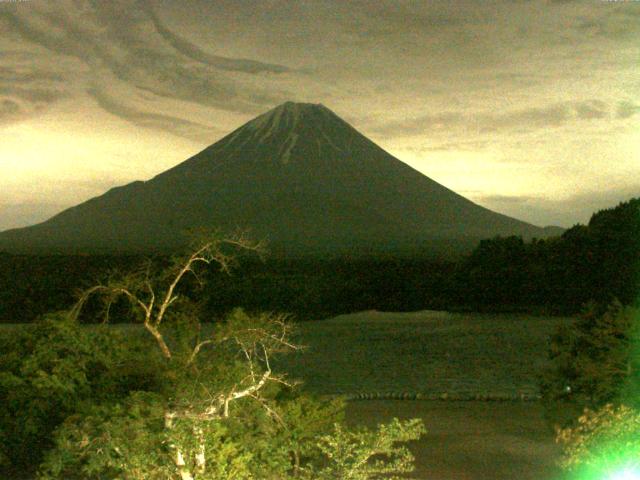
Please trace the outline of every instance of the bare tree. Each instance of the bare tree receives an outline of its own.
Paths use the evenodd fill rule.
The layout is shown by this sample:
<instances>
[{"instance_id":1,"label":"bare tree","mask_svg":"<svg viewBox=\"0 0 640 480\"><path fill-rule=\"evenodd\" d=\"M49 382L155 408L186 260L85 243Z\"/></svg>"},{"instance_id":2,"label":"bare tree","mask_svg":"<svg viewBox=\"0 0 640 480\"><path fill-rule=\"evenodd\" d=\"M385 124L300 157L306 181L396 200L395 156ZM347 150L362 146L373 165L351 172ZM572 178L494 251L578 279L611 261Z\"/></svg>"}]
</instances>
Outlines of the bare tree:
<instances>
[{"instance_id":1,"label":"bare tree","mask_svg":"<svg viewBox=\"0 0 640 480\"><path fill-rule=\"evenodd\" d=\"M163 329L169 312L180 304L179 286L189 274L202 283L198 267L214 264L223 272L229 272L236 256L226 251L230 248L261 253L263 247L241 234L230 237L210 237L195 243L189 254L178 258L158 279L151 274L151 263L131 274L114 276L108 281L94 286L82 292L72 311L73 318L77 318L90 297L98 296L104 300L104 319L108 322L111 305L119 298L124 297L130 302L131 308L141 314L143 326L153 337L165 361L187 381L193 378L190 395L176 395L168 400L164 416L165 429L170 433L180 421L183 427L188 424L196 446L189 451L176 440L170 444L177 475L182 480L193 480L204 475L207 469L205 429L207 422L221 421L230 416L231 404L245 398L256 400L277 421L277 413L261 395L266 385L273 382L289 385L284 376L275 374L271 366L271 357L275 354L299 349L291 340L291 327L284 315L265 314L249 316L237 310L226 322L216 325L208 335L202 337L200 319L195 319L196 331L186 351L176 352ZM211 385L206 376L197 374L207 369L207 354L217 350L231 352L226 361L235 362L236 371L241 373L223 384Z\"/></svg>"},{"instance_id":2,"label":"bare tree","mask_svg":"<svg viewBox=\"0 0 640 480\"><path fill-rule=\"evenodd\" d=\"M105 302L105 312L104 321L108 323L111 305L120 297L124 297L131 303L132 307L143 314L143 326L155 339L164 357L170 361L172 353L160 331L161 325L169 308L180 298L176 288L190 273L199 283L203 283L196 268L203 265L217 264L221 271L229 274L236 257L225 252L225 247L232 247L239 250L249 250L260 254L264 251L262 244L250 240L243 232L229 237L222 237L212 234L203 239L195 240L189 254L173 259L173 265L166 270L161 277L168 279L164 286L158 286L151 274L151 265L149 261L143 269L126 274L113 277L107 282L98 284L82 292L71 313L73 318L77 318L90 297L99 294Z\"/></svg>"}]
</instances>

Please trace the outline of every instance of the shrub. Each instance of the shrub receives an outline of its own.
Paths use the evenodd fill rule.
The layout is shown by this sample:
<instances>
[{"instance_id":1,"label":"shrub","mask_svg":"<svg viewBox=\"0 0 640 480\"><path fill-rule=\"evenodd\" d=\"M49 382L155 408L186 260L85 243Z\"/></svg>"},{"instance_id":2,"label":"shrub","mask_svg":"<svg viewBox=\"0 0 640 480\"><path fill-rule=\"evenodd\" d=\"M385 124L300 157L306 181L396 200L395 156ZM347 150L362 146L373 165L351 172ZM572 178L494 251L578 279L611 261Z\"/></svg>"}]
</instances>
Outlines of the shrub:
<instances>
[{"instance_id":1,"label":"shrub","mask_svg":"<svg viewBox=\"0 0 640 480\"><path fill-rule=\"evenodd\" d=\"M637 476L640 456L640 411L623 405L617 406L608 404L596 411L587 409L579 418L576 426L558 430L557 441L563 446L563 455L560 462L560 466L571 475L582 480L614 478L624 472L634 472Z\"/></svg>"},{"instance_id":2,"label":"shrub","mask_svg":"<svg viewBox=\"0 0 640 480\"><path fill-rule=\"evenodd\" d=\"M149 267L121 276L113 275L107 283L94 286L82 294L71 316L76 319L91 296L104 298L106 314L119 297L128 300L135 318L139 318L149 341L144 349L136 347L135 336L102 336L83 330L68 317L53 325L60 330L51 346L48 339L15 364L38 365L31 370L18 369L7 382L6 394L25 377L40 385L43 367L46 387L55 389L51 398L32 388L23 395L26 402L36 401L48 412L56 412L55 421L38 433L49 448L38 474L44 479L105 479L222 480L258 478L268 480L334 478L333 474L361 480L410 471L413 458L399 443L418 438L425 431L420 420L383 424L375 431L349 431L340 425L343 403L296 395L293 382L271 368L273 358L300 348L291 341L292 326L283 315L263 314L249 315L238 308L204 334L196 306L178 292L181 281L203 264L216 263L227 270L231 258L221 250L224 244L253 248L243 237L231 239L207 239L155 277ZM130 379L140 379L147 374L152 381L135 383ZM124 383L116 381L123 370L127 372Z\"/></svg>"},{"instance_id":3,"label":"shrub","mask_svg":"<svg viewBox=\"0 0 640 480\"><path fill-rule=\"evenodd\" d=\"M561 426L568 426L580 415L584 408L597 409L609 403L623 400L632 404L638 401L639 374L640 360L638 353L640 310L629 307L623 307L619 302L615 302L602 312L593 304L586 308L578 319L569 327L563 326L551 337L549 353L550 364L541 377L541 390L548 417L552 422Z\"/></svg>"},{"instance_id":4,"label":"shrub","mask_svg":"<svg viewBox=\"0 0 640 480\"><path fill-rule=\"evenodd\" d=\"M2 339L0 362L0 448L3 463L0 472L7 476L12 472L29 472L34 470L40 462L43 452L52 445L51 433L67 416L76 412L87 402L98 402L119 396L137 382L123 373L133 361L149 364L141 358L132 359L128 354L123 337L118 331L104 327L97 327L89 330L80 326L63 313L47 315L37 323L14 330L11 336Z\"/></svg>"}]
</instances>

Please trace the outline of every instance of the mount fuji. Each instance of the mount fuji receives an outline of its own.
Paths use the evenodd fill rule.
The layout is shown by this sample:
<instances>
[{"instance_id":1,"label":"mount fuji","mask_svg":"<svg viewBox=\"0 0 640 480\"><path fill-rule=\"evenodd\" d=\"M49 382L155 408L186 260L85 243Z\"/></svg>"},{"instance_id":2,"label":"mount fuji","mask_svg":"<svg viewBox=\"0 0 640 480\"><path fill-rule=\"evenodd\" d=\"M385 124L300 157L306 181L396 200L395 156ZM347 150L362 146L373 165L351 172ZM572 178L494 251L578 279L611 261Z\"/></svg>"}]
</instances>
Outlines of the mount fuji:
<instances>
[{"instance_id":1,"label":"mount fuji","mask_svg":"<svg viewBox=\"0 0 640 480\"><path fill-rule=\"evenodd\" d=\"M40 224L0 233L0 250L30 252L92 253L107 252L145 252L171 250L184 244L187 230L200 227L215 228L224 231L248 229L252 238L266 240L273 250L291 254L393 252L422 250L443 252L468 250L477 240L498 235L517 235L542 238L559 233L556 228L541 228L483 208L432 180L389 154L323 105L287 102L252 120L194 156L147 181L138 181L109 190L104 194L68 209Z\"/></svg>"}]
</instances>

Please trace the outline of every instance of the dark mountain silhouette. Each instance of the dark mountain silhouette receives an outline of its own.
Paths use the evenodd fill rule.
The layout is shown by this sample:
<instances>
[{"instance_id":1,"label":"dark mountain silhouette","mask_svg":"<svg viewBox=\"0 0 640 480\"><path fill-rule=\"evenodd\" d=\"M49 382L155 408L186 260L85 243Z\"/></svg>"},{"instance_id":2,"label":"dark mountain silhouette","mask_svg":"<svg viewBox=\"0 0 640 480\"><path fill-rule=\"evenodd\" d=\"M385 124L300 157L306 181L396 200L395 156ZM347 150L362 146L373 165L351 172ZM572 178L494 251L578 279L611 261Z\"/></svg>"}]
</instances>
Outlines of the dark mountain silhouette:
<instances>
[{"instance_id":1,"label":"dark mountain silhouette","mask_svg":"<svg viewBox=\"0 0 640 480\"><path fill-rule=\"evenodd\" d=\"M248 227L253 238L265 238L275 251L294 253L323 253L426 250L463 251L479 239L500 235L514 235L546 237L559 231L540 228L491 211L475 204L432 180L390 155L322 105L287 102L256 118L189 159L147 181L139 181L109 190L105 194L68 209L39 225L0 232L0 249L28 251L93 252L102 251L150 251L174 248L185 242L184 232L194 227L216 227L224 231Z\"/></svg>"}]
</instances>

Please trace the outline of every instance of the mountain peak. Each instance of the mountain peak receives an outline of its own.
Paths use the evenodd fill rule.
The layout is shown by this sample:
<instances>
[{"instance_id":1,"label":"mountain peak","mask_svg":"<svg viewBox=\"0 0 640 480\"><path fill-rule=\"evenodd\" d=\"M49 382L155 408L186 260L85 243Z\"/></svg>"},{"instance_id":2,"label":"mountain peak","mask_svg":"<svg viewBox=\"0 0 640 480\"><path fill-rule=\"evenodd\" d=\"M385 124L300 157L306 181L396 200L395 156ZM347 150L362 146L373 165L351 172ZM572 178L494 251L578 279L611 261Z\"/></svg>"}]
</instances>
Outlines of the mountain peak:
<instances>
[{"instance_id":1,"label":"mountain peak","mask_svg":"<svg viewBox=\"0 0 640 480\"><path fill-rule=\"evenodd\" d=\"M321 109L328 110L323 104L319 103L296 102L292 101L286 101L273 109L272 111L281 109L281 110L293 112L294 111L300 111L317 109Z\"/></svg>"},{"instance_id":2,"label":"mountain peak","mask_svg":"<svg viewBox=\"0 0 640 480\"><path fill-rule=\"evenodd\" d=\"M266 112L247 124L247 126L252 126L260 129L266 126L295 128L299 122L304 117L320 117L329 115L338 118L331 110L321 104L287 101Z\"/></svg>"},{"instance_id":3,"label":"mountain peak","mask_svg":"<svg viewBox=\"0 0 640 480\"><path fill-rule=\"evenodd\" d=\"M282 163L288 163L294 150L300 150L302 144L306 145L304 149L307 156L311 153L309 148L315 151L321 148L328 148L338 151L343 151L339 144L354 135L355 130L328 108L319 103L308 103L287 101L257 117L235 131L222 141L230 149L245 148L246 144L251 144L258 148L268 146L278 153L265 156L272 160L276 159Z\"/></svg>"},{"instance_id":4,"label":"mountain peak","mask_svg":"<svg viewBox=\"0 0 640 480\"><path fill-rule=\"evenodd\" d=\"M425 248L447 252L454 248L465 250L482 238L512 235L547 237L544 230L480 207L413 169L385 151L322 104L285 102L244 125L192 157L149 180L120 187L63 212L44 223L31 227L0 233L0 249L44 251L119 251L175 248L185 243L185 230L203 227L232 231L238 228L251 229L254 238L269 240L273 248L288 252L353 252L392 251L411 252Z\"/></svg>"}]
</instances>

